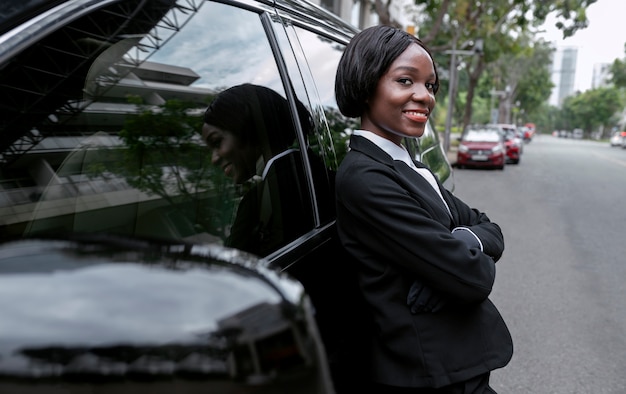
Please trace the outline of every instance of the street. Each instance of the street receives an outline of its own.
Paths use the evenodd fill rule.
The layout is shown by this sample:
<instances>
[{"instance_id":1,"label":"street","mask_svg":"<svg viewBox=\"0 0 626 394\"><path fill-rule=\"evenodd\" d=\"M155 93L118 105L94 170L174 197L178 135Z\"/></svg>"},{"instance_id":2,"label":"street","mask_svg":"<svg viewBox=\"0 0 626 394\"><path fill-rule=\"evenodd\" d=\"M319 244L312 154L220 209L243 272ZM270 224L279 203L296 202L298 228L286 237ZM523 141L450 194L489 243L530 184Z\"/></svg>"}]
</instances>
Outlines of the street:
<instances>
[{"instance_id":1,"label":"street","mask_svg":"<svg viewBox=\"0 0 626 394\"><path fill-rule=\"evenodd\" d=\"M559 138L541 134L527 144L520 165L507 165L503 171L489 170L455 169L455 193L470 205L483 211L503 229L506 247L503 257L497 264L497 278L491 298L499 309L508 325L514 340L513 360L505 368L492 372L492 387L500 394L551 394L626 393L626 188L626 149L610 147L609 143Z\"/></svg>"}]
</instances>

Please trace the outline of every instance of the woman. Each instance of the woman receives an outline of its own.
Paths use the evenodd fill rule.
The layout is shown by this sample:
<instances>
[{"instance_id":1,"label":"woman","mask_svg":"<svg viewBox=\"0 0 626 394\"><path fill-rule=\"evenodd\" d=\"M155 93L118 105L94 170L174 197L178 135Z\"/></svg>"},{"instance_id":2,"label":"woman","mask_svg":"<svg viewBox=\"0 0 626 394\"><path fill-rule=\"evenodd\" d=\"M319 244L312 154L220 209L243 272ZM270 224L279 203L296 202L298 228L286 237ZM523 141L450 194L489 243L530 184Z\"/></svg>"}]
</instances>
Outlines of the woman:
<instances>
[{"instance_id":1,"label":"woman","mask_svg":"<svg viewBox=\"0 0 626 394\"><path fill-rule=\"evenodd\" d=\"M346 117L360 117L361 129L354 132L350 140L350 150L339 168L336 181L338 231L342 244L358 262L359 284L373 321L367 376L372 378L372 393L495 393L489 386L490 371L505 366L512 356L512 340L502 317L488 298L495 280L495 263L503 254L504 242L500 228L483 213L470 207L443 187L428 168L413 160L401 144L402 139L421 137L434 108L439 79L432 55L419 39L403 31L387 26L375 26L359 32L346 47L337 71L335 90L339 109Z\"/></svg>"},{"instance_id":2,"label":"woman","mask_svg":"<svg viewBox=\"0 0 626 394\"><path fill-rule=\"evenodd\" d=\"M299 195L295 182L289 182L301 168L296 159L299 155L297 147L295 130L287 100L273 90L259 85L244 84L234 86L219 93L205 112L201 136L211 151L211 163L218 167L237 184L246 184L245 192L237 208L237 212L225 244L263 257L304 232L309 223L301 217L305 211L302 201L294 197ZM300 115L303 123L309 120L307 109L302 109Z\"/></svg>"}]
</instances>

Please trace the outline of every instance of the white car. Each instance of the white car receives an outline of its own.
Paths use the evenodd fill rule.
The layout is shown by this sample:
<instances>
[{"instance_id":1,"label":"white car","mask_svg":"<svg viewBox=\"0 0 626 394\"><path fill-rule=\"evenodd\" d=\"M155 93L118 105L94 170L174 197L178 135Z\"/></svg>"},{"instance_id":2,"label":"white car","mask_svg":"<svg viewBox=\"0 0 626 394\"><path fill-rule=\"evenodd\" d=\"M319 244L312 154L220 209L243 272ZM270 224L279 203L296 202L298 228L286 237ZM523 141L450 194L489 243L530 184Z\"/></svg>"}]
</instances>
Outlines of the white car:
<instances>
[{"instance_id":1,"label":"white car","mask_svg":"<svg viewBox=\"0 0 626 394\"><path fill-rule=\"evenodd\" d=\"M610 141L610 145L613 147L618 146L622 146L624 141L624 138L626 134L626 132L622 131L615 131L611 136Z\"/></svg>"}]
</instances>

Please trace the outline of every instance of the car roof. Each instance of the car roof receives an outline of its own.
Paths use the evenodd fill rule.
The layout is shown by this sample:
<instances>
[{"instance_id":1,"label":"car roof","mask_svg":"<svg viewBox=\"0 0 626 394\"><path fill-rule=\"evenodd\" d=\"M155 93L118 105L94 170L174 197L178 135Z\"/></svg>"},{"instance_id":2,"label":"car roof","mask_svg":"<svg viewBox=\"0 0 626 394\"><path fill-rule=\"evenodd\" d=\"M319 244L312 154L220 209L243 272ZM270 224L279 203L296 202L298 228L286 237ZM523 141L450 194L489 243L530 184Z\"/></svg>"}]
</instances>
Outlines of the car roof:
<instances>
[{"instance_id":1,"label":"car roof","mask_svg":"<svg viewBox=\"0 0 626 394\"><path fill-rule=\"evenodd\" d=\"M0 33L3 33L16 26L28 20L34 16L42 13L68 0L3 0L0 5Z\"/></svg>"}]
</instances>

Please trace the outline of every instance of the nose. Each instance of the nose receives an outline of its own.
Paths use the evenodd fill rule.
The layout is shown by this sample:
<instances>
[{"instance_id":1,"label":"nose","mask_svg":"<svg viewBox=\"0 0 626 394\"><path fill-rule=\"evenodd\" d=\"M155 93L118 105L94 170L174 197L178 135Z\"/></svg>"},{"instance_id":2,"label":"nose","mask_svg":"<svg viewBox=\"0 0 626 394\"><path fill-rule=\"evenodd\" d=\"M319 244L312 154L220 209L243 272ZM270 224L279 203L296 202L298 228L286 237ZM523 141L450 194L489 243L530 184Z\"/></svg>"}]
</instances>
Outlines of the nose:
<instances>
[{"instance_id":1,"label":"nose","mask_svg":"<svg viewBox=\"0 0 626 394\"><path fill-rule=\"evenodd\" d=\"M429 101L432 99L432 95L430 91L422 84L415 83L413 91L412 98L415 101Z\"/></svg>"},{"instance_id":2,"label":"nose","mask_svg":"<svg viewBox=\"0 0 626 394\"><path fill-rule=\"evenodd\" d=\"M211 152L211 162L213 165L217 165L221 159L217 149L212 149Z\"/></svg>"},{"instance_id":3,"label":"nose","mask_svg":"<svg viewBox=\"0 0 626 394\"><path fill-rule=\"evenodd\" d=\"M433 93L429 91L427 87L422 84L415 84L411 98L413 101L423 103L430 107L434 106L435 101L435 97Z\"/></svg>"}]
</instances>

